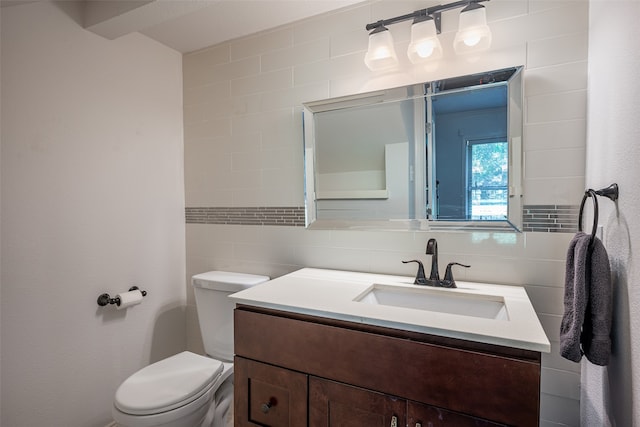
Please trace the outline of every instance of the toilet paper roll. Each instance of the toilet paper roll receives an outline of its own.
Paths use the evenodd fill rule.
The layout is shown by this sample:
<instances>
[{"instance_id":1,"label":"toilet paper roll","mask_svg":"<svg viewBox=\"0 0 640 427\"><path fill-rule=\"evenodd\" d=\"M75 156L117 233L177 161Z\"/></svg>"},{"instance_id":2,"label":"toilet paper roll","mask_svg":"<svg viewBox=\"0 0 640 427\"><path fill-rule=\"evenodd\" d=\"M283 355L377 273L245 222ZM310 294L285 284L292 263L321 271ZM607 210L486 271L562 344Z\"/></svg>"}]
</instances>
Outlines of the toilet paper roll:
<instances>
[{"instance_id":1,"label":"toilet paper roll","mask_svg":"<svg viewBox=\"0 0 640 427\"><path fill-rule=\"evenodd\" d=\"M139 304L142 302L143 298L142 292L139 290L130 291L118 294L117 296L120 300L120 304L116 305L118 310L124 309L131 306Z\"/></svg>"}]
</instances>

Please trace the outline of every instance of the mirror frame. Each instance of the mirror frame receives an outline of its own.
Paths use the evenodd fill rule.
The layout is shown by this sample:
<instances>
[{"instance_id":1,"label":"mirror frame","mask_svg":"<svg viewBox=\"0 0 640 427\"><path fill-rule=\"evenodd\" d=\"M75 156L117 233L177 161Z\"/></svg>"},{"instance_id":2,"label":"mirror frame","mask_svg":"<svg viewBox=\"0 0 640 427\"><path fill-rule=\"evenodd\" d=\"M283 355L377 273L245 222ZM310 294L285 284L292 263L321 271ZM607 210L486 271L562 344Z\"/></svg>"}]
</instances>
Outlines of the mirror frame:
<instances>
[{"instance_id":1,"label":"mirror frame","mask_svg":"<svg viewBox=\"0 0 640 427\"><path fill-rule=\"evenodd\" d=\"M404 86L316 101L303 103L304 169L305 227L312 229L423 231L500 231L521 232L523 215L522 208L523 193L522 189L523 161L523 66L515 66L502 69ZM507 131L509 164L508 189L508 217L503 220L459 221L419 218L393 219L317 219L315 163L314 151L316 147L314 114L382 103L395 102L482 88L497 83L486 83L470 86L462 84L451 89L446 89L448 84L475 79L509 70L515 70L508 79L496 84L506 84L508 88L507 104ZM414 152L409 156L423 159L425 174L416 174L413 189L417 201L426 202L427 196L423 194L426 183L430 181L430 169L425 157L433 142L422 136L426 135L424 123L418 123L415 131ZM430 88L425 94L424 87L446 87L434 93ZM418 206L408 214L422 215ZM407 93L416 93L408 97Z\"/></svg>"}]
</instances>

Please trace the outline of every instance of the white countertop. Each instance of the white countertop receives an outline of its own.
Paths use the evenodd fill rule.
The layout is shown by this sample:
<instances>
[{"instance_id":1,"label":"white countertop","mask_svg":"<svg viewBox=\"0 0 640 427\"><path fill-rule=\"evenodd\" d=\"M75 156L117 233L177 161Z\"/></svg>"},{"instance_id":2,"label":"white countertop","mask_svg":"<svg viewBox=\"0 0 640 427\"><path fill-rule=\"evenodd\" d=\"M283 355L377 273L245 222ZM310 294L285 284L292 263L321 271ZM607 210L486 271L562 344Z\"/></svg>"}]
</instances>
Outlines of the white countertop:
<instances>
[{"instance_id":1,"label":"white countertop","mask_svg":"<svg viewBox=\"0 0 640 427\"><path fill-rule=\"evenodd\" d=\"M457 281L457 289L435 288L413 285L413 277L398 276L331 270L305 268L270 281L230 295L236 303L343 320L392 328L543 352L550 352L550 344L530 301L524 287ZM439 293L454 293L458 295L494 297L504 302L508 318L494 319L433 311L359 302L359 297L374 285L405 287L413 291L435 290Z\"/></svg>"}]
</instances>

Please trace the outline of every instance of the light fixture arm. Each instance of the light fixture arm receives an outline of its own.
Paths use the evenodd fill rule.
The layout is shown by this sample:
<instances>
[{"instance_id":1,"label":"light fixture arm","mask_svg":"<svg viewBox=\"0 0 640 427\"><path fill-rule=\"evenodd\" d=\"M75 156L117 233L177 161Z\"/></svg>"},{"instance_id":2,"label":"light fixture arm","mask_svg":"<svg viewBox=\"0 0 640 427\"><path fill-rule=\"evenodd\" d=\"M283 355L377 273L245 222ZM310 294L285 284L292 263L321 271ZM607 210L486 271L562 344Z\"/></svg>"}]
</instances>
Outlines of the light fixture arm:
<instances>
[{"instance_id":1,"label":"light fixture arm","mask_svg":"<svg viewBox=\"0 0 640 427\"><path fill-rule=\"evenodd\" d=\"M369 31L389 25L425 16L431 16L435 22L437 33L441 34L441 14L442 12L458 8L465 7L471 4L475 4L486 1L491 1L489 0L462 0L444 5L438 5L423 9L417 10L411 13L387 19L380 20L366 25L366 30Z\"/></svg>"}]
</instances>

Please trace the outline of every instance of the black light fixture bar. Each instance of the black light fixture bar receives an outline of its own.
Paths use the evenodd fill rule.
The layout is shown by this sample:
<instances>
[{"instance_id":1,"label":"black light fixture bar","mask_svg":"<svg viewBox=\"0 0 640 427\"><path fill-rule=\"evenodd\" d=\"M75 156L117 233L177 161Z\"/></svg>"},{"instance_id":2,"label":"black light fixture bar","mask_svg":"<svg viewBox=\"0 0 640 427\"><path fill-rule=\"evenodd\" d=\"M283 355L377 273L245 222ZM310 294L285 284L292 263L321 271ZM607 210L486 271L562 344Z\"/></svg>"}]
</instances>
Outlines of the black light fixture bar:
<instances>
[{"instance_id":1,"label":"black light fixture bar","mask_svg":"<svg viewBox=\"0 0 640 427\"><path fill-rule=\"evenodd\" d=\"M434 19L438 35L441 33L441 13L445 11L462 7L465 7L471 4L475 4L490 0L461 0L459 1L443 5L438 5L423 9L418 10L411 13L387 19L377 21L366 25L366 30L369 31L374 30L378 28L397 23L417 18L421 16L432 16Z\"/></svg>"}]
</instances>

